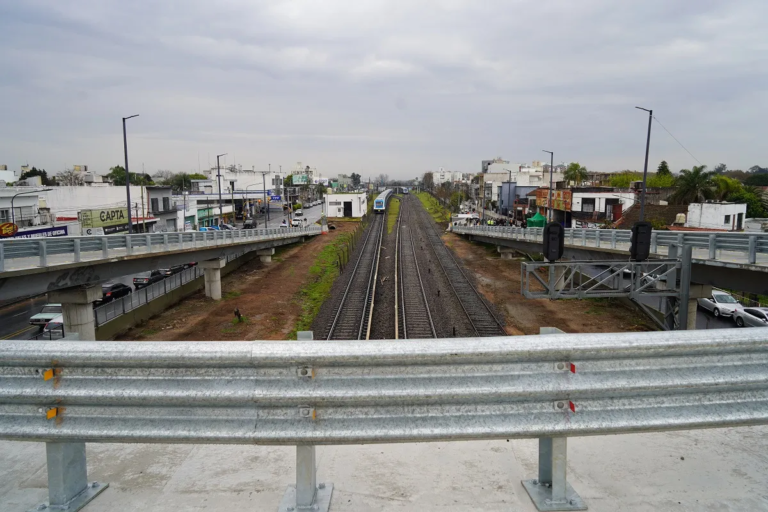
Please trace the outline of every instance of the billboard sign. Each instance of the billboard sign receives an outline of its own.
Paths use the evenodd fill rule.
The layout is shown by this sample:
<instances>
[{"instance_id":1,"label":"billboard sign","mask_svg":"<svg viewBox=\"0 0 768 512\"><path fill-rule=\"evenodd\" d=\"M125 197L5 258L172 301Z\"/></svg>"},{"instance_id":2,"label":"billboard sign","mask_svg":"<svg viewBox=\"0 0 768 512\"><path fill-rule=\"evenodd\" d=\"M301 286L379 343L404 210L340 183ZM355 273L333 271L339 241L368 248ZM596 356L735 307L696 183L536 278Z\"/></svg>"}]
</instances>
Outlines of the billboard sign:
<instances>
[{"instance_id":1,"label":"billboard sign","mask_svg":"<svg viewBox=\"0 0 768 512\"><path fill-rule=\"evenodd\" d=\"M0 237L11 237L15 235L18 231L18 226L13 223L2 223L0 226Z\"/></svg>"},{"instance_id":2,"label":"billboard sign","mask_svg":"<svg viewBox=\"0 0 768 512\"><path fill-rule=\"evenodd\" d=\"M572 195L571 190L552 190L552 196L553 210L571 211L571 203ZM537 206L548 207L548 199L549 189L536 189L536 202Z\"/></svg>"},{"instance_id":3,"label":"billboard sign","mask_svg":"<svg viewBox=\"0 0 768 512\"><path fill-rule=\"evenodd\" d=\"M79 215L82 228L96 228L100 227L104 228L113 226L128 225L128 212L127 208L110 208L112 209L86 210L81 211Z\"/></svg>"},{"instance_id":4,"label":"billboard sign","mask_svg":"<svg viewBox=\"0 0 768 512\"><path fill-rule=\"evenodd\" d=\"M292 180L292 184L295 185L304 185L309 184L308 176L305 174L296 174L298 175L293 175Z\"/></svg>"}]
</instances>

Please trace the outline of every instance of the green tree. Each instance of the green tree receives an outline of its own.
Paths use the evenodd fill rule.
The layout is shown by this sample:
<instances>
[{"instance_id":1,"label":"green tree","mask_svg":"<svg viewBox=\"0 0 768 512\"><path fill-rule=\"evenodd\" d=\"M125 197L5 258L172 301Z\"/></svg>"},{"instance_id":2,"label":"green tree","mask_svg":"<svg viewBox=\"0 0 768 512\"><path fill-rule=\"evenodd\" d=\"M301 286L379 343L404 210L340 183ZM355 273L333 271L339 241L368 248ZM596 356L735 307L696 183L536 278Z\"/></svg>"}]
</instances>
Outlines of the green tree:
<instances>
[{"instance_id":1,"label":"green tree","mask_svg":"<svg viewBox=\"0 0 768 512\"><path fill-rule=\"evenodd\" d=\"M352 173L350 177L352 182L353 187L357 187L360 185L361 181L361 175L356 173Z\"/></svg>"},{"instance_id":2,"label":"green tree","mask_svg":"<svg viewBox=\"0 0 768 512\"><path fill-rule=\"evenodd\" d=\"M664 159L659 165L657 169L657 175L659 176L663 176L667 175L671 176L672 174L669 168L668 164Z\"/></svg>"},{"instance_id":3,"label":"green tree","mask_svg":"<svg viewBox=\"0 0 768 512\"><path fill-rule=\"evenodd\" d=\"M582 166L577 162L571 162L567 167L564 173L565 180L569 182L573 182L577 185L579 185L585 181L588 177L588 173L587 168Z\"/></svg>"},{"instance_id":4,"label":"green tree","mask_svg":"<svg viewBox=\"0 0 768 512\"><path fill-rule=\"evenodd\" d=\"M648 176L647 181L647 188L669 188L674 186L675 182L675 178L673 175L669 174L656 173Z\"/></svg>"},{"instance_id":5,"label":"green tree","mask_svg":"<svg viewBox=\"0 0 768 512\"><path fill-rule=\"evenodd\" d=\"M768 186L768 173L762 173L758 174L752 173L744 181L744 185L755 186Z\"/></svg>"},{"instance_id":6,"label":"green tree","mask_svg":"<svg viewBox=\"0 0 768 512\"><path fill-rule=\"evenodd\" d=\"M676 181L676 185L677 189L670 199L677 204L687 204L695 202L701 202L707 199L714 199L714 194L712 176L711 172L706 171L706 165L695 166L690 170L686 169L682 170Z\"/></svg>"},{"instance_id":7,"label":"green tree","mask_svg":"<svg viewBox=\"0 0 768 512\"><path fill-rule=\"evenodd\" d=\"M746 218L764 218L768 217L768 209L762 200L760 194L753 189L744 186L741 190L732 194L727 197L727 201L747 205Z\"/></svg>"},{"instance_id":8,"label":"green tree","mask_svg":"<svg viewBox=\"0 0 768 512\"><path fill-rule=\"evenodd\" d=\"M434 188L434 184L433 173L431 172L427 172L423 174L422 184L423 188L428 189L426 190L431 190Z\"/></svg>"},{"instance_id":9,"label":"green tree","mask_svg":"<svg viewBox=\"0 0 768 512\"><path fill-rule=\"evenodd\" d=\"M108 172L107 177L112 184L118 186L126 186L126 174L124 166L117 165L117 166L111 168L109 174ZM139 173L130 173L130 179L131 185L142 186L154 185L152 177L147 174Z\"/></svg>"},{"instance_id":10,"label":"green tree","mask_svg":"<svg viewBox=\"0 0 768 512\"><path fill-rule=\"evenodd\" d=\"M712 172L715 174L722 174L728 171L726 164L722 163L719 163L714 169Z\"/></svg>"},{"instance_id":11,"label":"green tree","mask_svg":"<svg viewBox=\"0 0 768 512\"><path fill-rule=\"evenodd\" d=\"M43 186L51 186L56 184L55 179L49 178L46 171L43 169L37 169L36 167L32 167L29 171L23 172L19 179L20 180L24 180L28 178L38 176L41 178L41 182Z\"/></svg>"},{"instance_id":12,"label":"green tree","mask_svg":"<svg viewBox=\"0 0 768 512\"><path fill-rule=\"evenodd\" d=\"M283 185L286 187L292 187L293 185L293 175L288 175L283 181Z\"/></svg>"},{"instance_id":13,"label":"green tree","mask_svg":"<svg viewBox=\"0 0 768 512\"><path fill-rule=\"evenodd\" d=\"M175 193L180 193L183 191L187 191L191 190L193 179L207 179L207 176L197 173L189 174L182 172L173 174L169 177L163 180L162 185L171 186Z\"/></svg>"},{"instance_id":14,"label":"green tree","mask_svg":"<svg viewBox=\"0 0 768 512\"><path fill-rule=\"evenodd\" d=\"M619 173L612 175L610 179L610 186L617 188L629 188L632 181L637 181L642 180L642 174L638 172L625 170Z\"/></svg>"},{"instance_id":15,"label":"green tree","mask_svg":"<svg viewBox=\"0 0 768 512\"><path fill-rule=\"evenodd\" d=\"M740 192L743 188L742 184L737 180L721 175L714 175L712 178L712 182L714 186L714 193L715 199L722 201L726 200L727 197L733 194Z\"/></svg>"},{"instance_id":16,"label":"green tree","mask_svg":"<svg viewBox=\"0 0 768 512\"><path fill-rule=\"evenodd\" d=\"M768 167L763 167L756 165L749 168L749 172L754 173L760 174L763 173L768 173Z\"/></svg>"}]
</instances>

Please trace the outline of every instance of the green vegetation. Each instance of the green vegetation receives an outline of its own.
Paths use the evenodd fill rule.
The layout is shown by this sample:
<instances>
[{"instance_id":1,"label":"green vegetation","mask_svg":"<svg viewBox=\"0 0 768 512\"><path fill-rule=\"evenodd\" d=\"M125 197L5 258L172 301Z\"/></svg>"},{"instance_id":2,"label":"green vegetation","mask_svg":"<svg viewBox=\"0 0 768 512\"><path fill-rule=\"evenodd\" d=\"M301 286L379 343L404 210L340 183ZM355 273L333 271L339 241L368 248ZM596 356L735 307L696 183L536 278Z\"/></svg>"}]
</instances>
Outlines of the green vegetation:
<instances>
[{"instance_id":1,"label":"green vegetation","mask_svg":"<svg viewBox=\"0 0 768 512\"><path fill-rule=\"evenodd\" d=\"M438 200L436 199L430 194L426 192L421 192L416 194L424 207L434 220L439 223L446 222L450 222L450 213L442 207Z\"/></svg>"},{"instance_id":2,"label":"green vegetation","mask_svg":"<svg viewBox=\"0 0 768 512\"><path fill-rule=\"evenodd\" d=\"M140 332L140 336L144 337L148 337L156 334L160 331L158 329L154 329L148 328L150 329L145 329Z\"/></svg>"},{"instance_id":3,"label":"green vegetation","mask_svg":"<svg viewBox=\"0 0 768 512\"><path fill-rule=\"evenodd\" d=\"M302 309L295 328L289 335L289 339L296 339L297 331L309 330L314 319L323 303L330 295L332 286L335 280L339 276L343 258L349 254L349 248L356 234L345 234L340 235L331 243L326 246L317 255L315 261L309 270L307 284L299 291L297 302Z\"/></svg>"},{"instance_id":4,"label":"green vegetation","mask_svg":"<svg viewBox=\"0 0 768 512\"><path fill-rule=\"evenodd\" d=\"M642 173L634 171L623 171L610 177L610 186L620 188L629 188L632 181L642 181ZM649 173L647 179L647 184L648 188L666 188L674 186L675 182L675 177L664 172Z\"/></svg>"},{"instance_id":5,"label":"green vegetation","mask_svg":"<svg viewBox=\"0 0 768 512\"><path fill-rule=\"evenodd\" d=\"M391 233L398 218L400 207L400 200L396 197L392 197L390 200L387 213L387 233L390 234Z\"/></svg>"},{"instance_id":6,"label":"green vegetation","mask_svg":"<svg viewBox=\"0 0 768 512\"><path fill-rule=\"evenodd\" d=\"M224 300L228 300L236 298L242 295L241 291L234 290L228 292L224 294L223 298Z\"/></svg>"}]
</instances>

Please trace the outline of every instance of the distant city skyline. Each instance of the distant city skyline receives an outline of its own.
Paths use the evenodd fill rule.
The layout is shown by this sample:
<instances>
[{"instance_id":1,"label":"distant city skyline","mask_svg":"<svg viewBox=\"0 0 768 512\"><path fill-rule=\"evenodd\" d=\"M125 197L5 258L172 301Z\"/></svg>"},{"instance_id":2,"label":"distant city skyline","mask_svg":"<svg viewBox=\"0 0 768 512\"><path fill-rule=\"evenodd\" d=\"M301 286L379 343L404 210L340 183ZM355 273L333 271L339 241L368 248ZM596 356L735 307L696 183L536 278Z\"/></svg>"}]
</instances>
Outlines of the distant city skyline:
<instances>
[{"instance_id":1,"label":"distant city skyline","mask_svg":"<svg viewBox=\"0 0 768 512\"><path fill-rule=\"evenodd\" d=\"M385 173L394 179L408 179L438 168L477 173L481 161L501 155L512 162L543 160L541 149L555 151L555 163L577 161L592 171L642 170L648 117L634 106L650 108L693 157L656 122L653 126L649 171L666 159L674 173L701 163L713 167L722 162L733 170L768 164L764 148L768 37L763 29L768 3L759 0L686 2L585 0L453 2L440 5L418 1L364 2L231 1L214 4L197 0L183 3L74 0L70 2L6 2L0 5L0 31L4 34L0 113L0 163L15 171L26 162L54 175L77 162L100 174L123 162L121 117L141 114L127 123L131 170L190 172L215 165L215 154L228 153L226 163L290 171L298 160L318 169L324 176L357 172L366 177Z\"/></svg>"}]
</instances>

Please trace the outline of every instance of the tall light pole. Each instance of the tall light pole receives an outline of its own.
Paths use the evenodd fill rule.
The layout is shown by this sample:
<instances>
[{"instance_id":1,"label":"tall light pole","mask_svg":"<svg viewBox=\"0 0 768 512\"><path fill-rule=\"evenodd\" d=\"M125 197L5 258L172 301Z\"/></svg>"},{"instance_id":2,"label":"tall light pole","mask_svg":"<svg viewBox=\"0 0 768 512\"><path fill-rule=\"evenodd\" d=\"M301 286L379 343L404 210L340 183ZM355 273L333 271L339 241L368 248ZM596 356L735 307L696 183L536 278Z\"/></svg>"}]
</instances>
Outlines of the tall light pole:
<instances>
[{"instance_id":1,"label":"tall light pole","mask_svg":"<svg viewBox=\"0 0 768 512\"><path fill-rule=\"evenodd\" d=\"M222 204L221 185L220 163L219 161L220 157L228 155L226 154L217 155L217 168L218 188L219 202L220 214L219 225L223 224L223 208Z\"/></svg>"},{"instance_id":2,"label":"tall light pole","mask_svg":"<svg viewBox=\"0 0 768 512\"><path fill-rule=\"evenodd\" d=\"M553 152L551 151L543 150L544 153L549 153L551 157L550 172L550 182L548 194L548 222L552 222L552 209L553 211L552 204L552 199L553 177Z\"/></svg>"},{"instance_id":3,"label":"tall light pole","mask_svg":"<svg viewBox=\"0 0 768 512\"><path fill-rule=\"evenodd\" d=\"M649 113L648 126L647 139L645 157L642 185L640 207L640 213L639 220L644 221L644 213L646 198L646 184L649 153L649 149L651 132L651 128L653 116L653 110L651 110L640 107L635 108L645 111Z\"/></svg>"},{"instance_id":4,"label":"tall light pole","mask_svg":"<svg viewBox=\"0 0 768 512\"><path fill-rule=\"evenodd\" d=\"M132 220L130 200L130 178L128 162L127 140L126 129L126 120L139 116L138 114L122 118L122 122L124 145L124 159L126 178L126 194L127 200L126 202L128 210L128 234L132 233Z\"/></svg>"}]
</instances>

